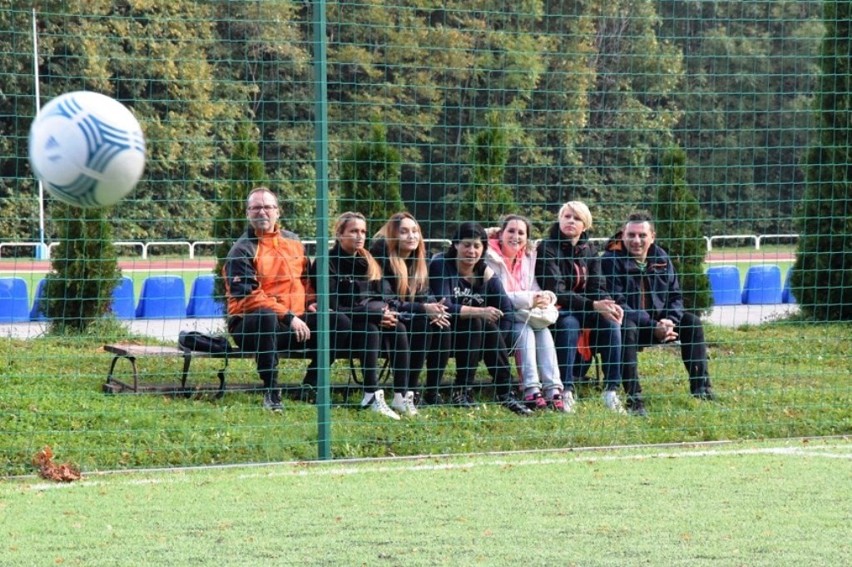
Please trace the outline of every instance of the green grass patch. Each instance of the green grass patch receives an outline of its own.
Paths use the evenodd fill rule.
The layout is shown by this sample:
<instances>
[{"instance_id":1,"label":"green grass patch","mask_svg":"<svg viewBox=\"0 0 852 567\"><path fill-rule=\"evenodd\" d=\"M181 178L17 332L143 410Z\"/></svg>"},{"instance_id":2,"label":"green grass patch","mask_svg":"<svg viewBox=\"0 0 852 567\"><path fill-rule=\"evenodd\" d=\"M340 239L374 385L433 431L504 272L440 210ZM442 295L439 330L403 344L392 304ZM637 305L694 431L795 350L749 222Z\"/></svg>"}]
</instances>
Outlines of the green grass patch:
<instances>
[{"instance_id":1,"label":"green grass patch","mask_svg":"<svg viewBox=\"0 0 852 567\"><path fill-rule=\"evenodd\" d=\"M246 468L204 469L89 476L69 486L28 479L0 481L0 529L4 535L0 550L4 565L113 565L117 564L318 565L669 565L710 566L845 565L852 557L848 533L847 482L852 444L839 438L690 447L623 448L611 450L467 456L362 462L277 464Z\"/></svg>"},{"instance_id":2,"label":"green grass patch","mask_svg":"<svg viewBox=\"0 0 852 567\"><path fill-rule=\"evenodd\" d=\"M848 348L849 325L809 325L792 321L737 329L708 327L711 375L720 401L713 403L698 402L689 396L685 371L677 353L671 349L653 349L640 355L640 369L650 417L645 419L613 415L604 409L594 385L583 389L576 415L541 414L522 420L492 403L488 392L481 393L481 407L470 411L449 407L426 408L419 418L393 422L372 413L359 411L338 397L331 412L331 449L335 458L545 449L633 444L847 434L852 431L851 363ZM317 407L308 403L288 402L284 413L277 416L261 410L257 392L229 392L220 401L206 395L187 398L152 394L103 394L102 387L112 355L102 351L103 344L122 338L120 325L109 332L93 330L91 337L46 337L24 341L4 338L0 344L0 476L32 472L30 459L43 445L51 445L58 459L74 462L86 471L312 459L317 458ZM150 381L177 384L181 360L145 359L138 362ZM220 361L199 359L193 363L190 383L213 386ZM258 383L252 360L232 360L229 383ZM304 371L305 361L283 361L283 381L299 384ZM333 382L346 382L348 367L342 362L335 363ZM479 379L488 380L483 367Z\"/></svg>"}]
</instances>

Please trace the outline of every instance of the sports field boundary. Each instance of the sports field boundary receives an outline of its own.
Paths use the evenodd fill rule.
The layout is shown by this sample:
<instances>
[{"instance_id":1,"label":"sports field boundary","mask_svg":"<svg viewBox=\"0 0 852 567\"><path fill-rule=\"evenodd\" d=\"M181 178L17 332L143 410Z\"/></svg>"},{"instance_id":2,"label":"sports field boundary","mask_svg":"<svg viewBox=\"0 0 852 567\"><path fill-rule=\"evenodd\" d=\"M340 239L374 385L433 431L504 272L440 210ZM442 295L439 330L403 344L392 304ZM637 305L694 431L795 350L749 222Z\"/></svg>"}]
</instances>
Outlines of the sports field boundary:
<instances>
[{"instance_id":1,"label":"sports field boundary","mask_svg":"<svg viewBox=\"0 0 852 567\"><path fill-rule=\"evenodd\" d=\"M695 458L740 455L813 455L852 460L852 445L848 454L819 455L821 447L811 447L810 443L822 443L834 441L852 444L852 437L845 435L814 437L798 437L758 440L721 440L697 442L618 445L508 451L408 455L404 456L336 459L326 460L279 461L248 463L231 463L195 466L83 471L83 481L72 483L43 483L30 486L33 490L68 487L78 484L94 485L98 477L204 472L245 469L280 468L297 469L278 473L282 476L317 474L353 474L357 472L385 472L391 470L438 470L461 469L479 466L505 466L509 461L494 461L477 464L473 463L418 465L405 468L404 463L426 461L457 461L487 458L559 455L572 455L576 458L562 460L552 459L540 459L525 461L511 461L511 465L555 464L561 462L584 462L653 459ZM37 480L38 474L7 476L6 481ZM617 456L580 456L625 451L640 451L636 454ZM771 445L767 447L755 447L714 451L710 448L734 447L738 445ZM265 473L263 477L278 476L274 473ZM347 473L344 467L356 467ZM658 452L669 448L671 452ZM690 449L702 449L694 453ZM401 465L391 467L387 464ZM802 450L807 445L809 450ZM335 469L325 471L319 469Z\"/></svg>"}]
</instances>

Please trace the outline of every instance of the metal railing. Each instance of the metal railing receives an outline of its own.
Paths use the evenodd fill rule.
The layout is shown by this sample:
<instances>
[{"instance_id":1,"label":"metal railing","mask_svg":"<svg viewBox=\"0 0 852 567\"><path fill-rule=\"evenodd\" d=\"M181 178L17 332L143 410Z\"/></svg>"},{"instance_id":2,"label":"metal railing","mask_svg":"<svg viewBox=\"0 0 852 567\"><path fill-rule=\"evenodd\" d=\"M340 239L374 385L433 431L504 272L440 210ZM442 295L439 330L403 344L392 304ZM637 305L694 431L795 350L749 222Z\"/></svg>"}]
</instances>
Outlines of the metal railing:
<instances>
[{"instance_id":1,"label":"metal railing","mask_svg":"<svg viewBox=\"0 0 852 567\"><path fill-rule=\"evenodd\" d=\"M142 259L148 259L150 249L155 248L172 247L185 248L189 258L193 259L198 256L199 248L218 246L222 241L212 240L192 241L114 241L115 246L135 249ZM707 253L712 252L715 244L725 241L749 241L754 249L759 251L767 241L780 242L797 242L799 234L766 234L762 235L748 234L737 234L735 235L714 235L709 237L705 236ZM4 251L13 248L31 248L36 252L41 249L42 243L36 242L0 242L0 259ZM431 249L444 249L452 243L446 239L427 239L423 242ZM311 239L301 240L309 250L315 250L317 240ZM55 242L46 245L46 258L39 258L49 260L51 250L59 244ZM589 240L596 242L606 242L608 237L596 237ZM329 240L330 245L335 241Z\"/></svg>"}]
</instances>

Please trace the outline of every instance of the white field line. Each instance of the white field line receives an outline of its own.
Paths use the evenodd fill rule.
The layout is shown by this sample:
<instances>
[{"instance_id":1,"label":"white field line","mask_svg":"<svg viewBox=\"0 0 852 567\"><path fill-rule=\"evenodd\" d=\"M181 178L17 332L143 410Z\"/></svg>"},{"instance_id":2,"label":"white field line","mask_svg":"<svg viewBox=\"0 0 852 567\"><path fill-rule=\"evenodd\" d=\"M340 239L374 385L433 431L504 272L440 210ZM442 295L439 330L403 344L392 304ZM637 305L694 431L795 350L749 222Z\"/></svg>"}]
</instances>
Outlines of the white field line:
<instances>
[{"instance_id":1,"label":"white field line","mask_svg":"<svg viewBox=\"0 0 852 567\"><path fill-rule=\"evenodd\" d=\"M172 469L158 469L166 476L156 478L128 479L126 485L149 485L191 482L194 478L179 473L209 471L217 468L260 467L276 469L266 472L256 472L237 475L240 480L249 479L316 476L344 476L360 474L384 474L390 472L428 472L454 470L467 470L486 467L560 465L565 464L660 459L703 458L750 455L765 455L804 458L819 458L845 460L852 460L852 446L848 446L849 452L836 452L841 447L777 447L707 450L686 450L626 455L611 455L579 456L573 452L562 452L562 457L518 460L502 459L487 459L487 455L447 456L439 457L421 456L418 460L478 458L474 461L402 465L347 465L340 461L303 462L233 465L222 467L207 467ZM28 490L41 491L90 487L96 487L107 483L87 477L82 482L70 483L40 483L28 486Z\"/></svg>"}]
</instances>

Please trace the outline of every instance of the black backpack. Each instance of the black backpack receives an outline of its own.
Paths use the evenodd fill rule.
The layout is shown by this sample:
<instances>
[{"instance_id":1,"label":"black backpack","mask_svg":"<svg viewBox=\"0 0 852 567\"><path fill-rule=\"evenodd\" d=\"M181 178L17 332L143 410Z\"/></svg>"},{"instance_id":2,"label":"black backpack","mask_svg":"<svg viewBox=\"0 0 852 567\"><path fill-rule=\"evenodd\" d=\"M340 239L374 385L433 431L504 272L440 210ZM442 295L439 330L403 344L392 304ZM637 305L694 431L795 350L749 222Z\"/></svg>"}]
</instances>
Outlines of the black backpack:
<instances>
[{"instance_id":1,"label":"black backpack","mask_svg":"<svg viewBox=\"0 0 852 567\"><path fill-rule=\"evenodd\" d=\"M178 345L183 348L188 350L213 354L226 354L236 352L238 349L231 344L226 336L214 336L195 331L180 331L178 339Z\"/></svg>"}]
</instances>

